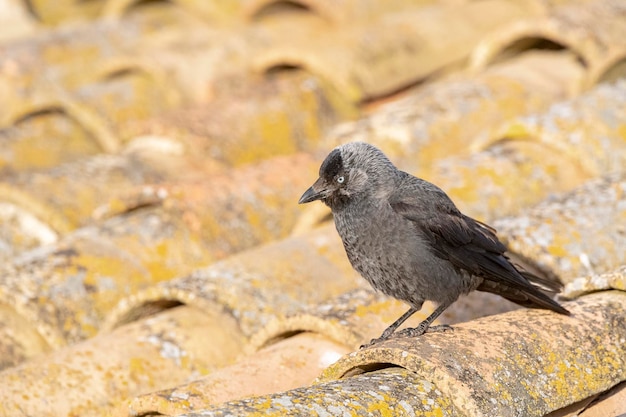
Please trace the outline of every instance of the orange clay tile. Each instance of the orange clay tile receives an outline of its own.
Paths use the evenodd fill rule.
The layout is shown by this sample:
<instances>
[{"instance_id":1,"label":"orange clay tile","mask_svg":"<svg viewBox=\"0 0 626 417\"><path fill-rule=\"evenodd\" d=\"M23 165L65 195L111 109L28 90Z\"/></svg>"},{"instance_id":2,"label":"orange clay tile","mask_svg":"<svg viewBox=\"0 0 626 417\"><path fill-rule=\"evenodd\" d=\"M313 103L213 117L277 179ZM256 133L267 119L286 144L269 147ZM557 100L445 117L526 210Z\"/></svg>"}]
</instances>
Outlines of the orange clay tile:
<instances>
[{"instance_id":1,"label":"orange clay tile","mask_svg":"<svg viewBox=\"0 0 626 417\"><path fill-rule=\"evenodd\" d=\"M545 201L516 217L501 219L493 223L511 250L524 258L529 260L549 274L558 276L566 283L579 276L583 276L611 271L623 264L626 247L623 226L626 222L626 172L586 183L568 194Z\"/></svg>"},{"instance_id":2,"label":"orange clay tile","mask_svg":"<svg viewBox=\"0 0 626 417\"><path fill-rule=\"evenodd\" d=\"M327 82L303 71L293 70L262 79L248 80L228 79L211 87L211 102L198 105L192 105L161 114L157 117L135 123L127 126L126 131L128 137L146 136L167 137L181 143L182 147L198 159L209 158L231 166L238 166L275 156L289 154L299 151L310 151L319 149L320 140L336 123L354 118L359 109L337 93Z\"/></svg>"},{"instance_id":3,"label":"orange clay tile","mask_svg":"<svg viewBox=\"0 0 626 417\"><path fill-rule=\"evenodd\" d=\"M534 0L530 2L450 0L298 0L291 2L263 0L147 2L134 0L35 2L23 7L39 25L63 25L0 46L0 257L9 256L12 262L0 261L0 368L0 414L12 417L152 414L213 415L509 415L565 417L574 412L596 417L623 413L624 349L624 289L621 226L624 129L624 15L621 0ZM523 310L456 325L454 333L434 334L415 340L395 340L345 356L314 383L311 378L338 355L377 335L405 306L374 295L350 267L332 225L316 227L330 218L321 205L304 211L294 202L315 177L317 166L336 139L380 142L402 168L440 184L468 214L491 220L516 213L558 192L573 189L591 178L598 180L528 212L544 211L541 228L515 223L521 216L496 222L522 263L565 275L573 317ZM105 152L101 161L127 159L121 176L135 175L134 164L145 170L133 181L93 182L91 193L80 194L94 177L80 159ZM460 300L441 322L456 323L511 306L470 297ZM326 142L319 139L333 125L361 111L376 113L334 136ZM321 152L294 165L273 157L299 150ZM54 180L76 160L78 182ZM0 7L0 40L9 30L6 7ZM175 126L168 117L184 114L193 108L193 130L189 118ZM252 248L294 232L292 238ZM377 107L404 94L404 101ZM50 244L19 255L23 248ZM108 194L103 183L111 184L117 193ZM158 129L141 131L142 122Z\"/></svg>"},{"instance_id":4,"label":"orange clay tile","mask_svg":"<svg viewBox=\"0 0 626 417\"><path fill-rule=\"evenodd\" d=\"M552 45L551 48L560 47L575 52L581 61L594 73L596 65L600 64L616 50L623 50L626 30L623 24L623 10L620 0L594 0L579 2L565 2L550 9L544 19L538 18L520 20L506 27L500 28L484 39L474 50L469 64L474 68L481 68L508 55L519 53L520 51L541 43Z\"/></svg>"},{"instance_id":5,"label":"orange clay tile","mask_svg":"<svg viewBox=\"0 0 626 417\"><path fill-rule=\"evenodd\" d=\"M100 155L44 171L16 174L0 182L0 203L14 207L6 216L14 212L18 215L33 217L57 237L45 242L51 243L74 229L143 207L164 204L165 210L181 210L211 229L197 230L207 234L206 241L220 232L219 223L229 217L233 221L255 217L257 223L245 222L239 225L262 240L264 231L275 237L284 236L293 226L301 210L294 202L300 194L300 190L306 188L319 163L312 156L301 154L271 158L266 161L229 170L223 164L194 153L192 149L183 149L180 144L166 139L144 137L140 144L139 138L123 155ZM16 242L12 252L17 253L29 248L29 243L43 240L42 231L22 223L16 224L15 239L4 238L8 242ZM285 176L284 171L299 168L292 176ZM269 220L272 226L255 229ZM268 193L269 187L273 187L275 193ZM284 204L288 209L279 211Z\"/></svg>"},{"instance_id":6,"label":"orange clay tile","mask_svg":"<svg viewBox=\"0 0 626 417\"><path fill-rule=\"evenodd\" d=\"M345 346L313 333L303 332L277 342L207 376L178 387L140 396L129 402L128 408L122 407L117 416L149 415L154 414L172 416L246 396L265 395L301 386L310 385L322 370L350 350Z\"/></svg>"},{"instance_id":7,"label":"orange clay tile","mask_svg":"<svg viewBox=\"0 0 626 417\"><path fill-rule=\"evenodd\" d=\"M520 208L537 203L555 192L569 191L589 179L615 172L621 172L626 165L623 136L626 108L625 94L626 83L621 82L612 86L602 85L577 98L553 105L547 112L523 116L512 122L497 135L483 143L478 142L472 145L474 153L468 157L452 157L439 160L433 164L433 171L423 177L439 184L462 208L471 207L474 216L485 218L518 212ZM511 200L511 190L515 190L515 198Z\"/></svg>"},{"instance_id":8,"label":"orange clay tile","mask_svg":"<svg viewBox=\"0 0 626 417\"><path fill-rule=\"evenodd\" d=\"M597 274L581 276L568 282L563 291L563 296L567 298L576 298L582 295L592 293L598 291L604 291L613 289L617 290L626 291L626 265L623 265L613 272L606 272L601 274Z\"/></svg>"},{"instance_id":9,"label":"orange clay tile","mask_svg":"<svg viewBox=\"0 0 626 417\"><path fill-rule=\"evenodd\" d=\"M626 414L626 383L622 382L622 383L601 395L585 408L578 416L581 417L619 417Z\"/></svg>"},{"instance_id":10,"label":"orange clay tile","mask_svg":"<svg viewBox=\"0 0 626 417\"><path fill-rule=\"evenodd\" d=\"M15 416L58 416L63 415L106 416L127 398L146 392L184 383L191 378L197 378L231 363L241 351L244 340L235 320L227 313L217 308L200 311L190 307L180 306L169 310L164 314L158 314L118 328L110 333L102 333L88 340L54 352L0 372L0 415Z\"/></svg>"},{"instance_id":11,"label":"orange clay tile","mask_svg":"<svg viewBox=\"0 0 626 417\"><path fill-rule=\"evenodd\" d=\"M173 300L202 309L206 305L221 305L236 317L245 336L250 337L268 323L274 317L301 310L303 306L316 303L365 284L351 268L343 252L340 240L332 226L327 226L308 234L292 237L246 250L182 277L166 281L146 289L138 291L122 300L110 311L104 329L112 328L151 304L166 300Z\"/></svg>"},{"instance_id":12,"label":"orange clay tile","mask_svg":"<svg viewBox=\"0 0 626 417\"><path fill-rule=\"evenodd\" d=\"M510 121L521 115L543 111L555 102L571 98L579 93L584 75L584 68L576 59L575 55L567 51L535 51L531 50L512 57L507 61L493 65L476 74L456 74L436 80L405 93L403 97L377 108L370 114L355 122L338 125L322 142L323 147L330 148L347 141L360 140L372 143L378 146L403 169L424 174L428 172L437 160L455 155L467 156L480 143L491 137Z\"/></svg>"},{"instance_id":13,"label":"orange clay tile","mask_svg":"<svg viewBox=\"0 0 626 417\"><path fill-rule=\"evenodd\" d=\"M285 175L297 168L306 172L306 163L313 164L306 154L289 158L278 158L228 174L213 176L212 181L174 184L170 186L142 188L148 195L141 204L130 205L122 215L114 216L95 226L84 227L67 235L56 244L26 253L14 262L3 266L0 295L3 302L15 309L15 313L31 322L50 346L57 347L93 336L113 307L123 298L155 283L187 274L231 253L288 235L296 221L300 209L296 202L299 195L309 184L309 178ZM288 280L289 265L285 262L283 280Z\"/></svg>"},{"instance_id":14,"label":"orange clay tile","mask_svg":"<svg viewBox=\"0 0 626 417\"><path fill-rule=\"evenodd\" d=\"M300 23L300 19L274 19L260 22L252 31L258 53L253 56L253 67L259 72L286 65L303 68L330 82L343 96L357 102L384 96L416 83L444 67L458 64L469 55L472 47L492 30L520 19L533 16L536 12L519 3L496 0L489 0L480 2L462 2L458 4L448 4L442 3L422 8L416 7L387 13L376 19L342 27L341 31L319 29L318 24L306 25ZM439 21L446 21L445 27L439 25Z\"/></svg>"},{"instance_id":15,"label":"orange clay tile","mask_svg":"<svg viewBox=\"0 0 626 417\"><path fill-rule=\"evenodd\" d=\"M188 413L183 416L254 415L309 415L315 413L369 415L375 411L392 415L443 415L468 416L516 415L540 416L610 388L625 378L624 327L619 318L623 315L626 296L623 292L613 291L593 294L566 304L575 315L567 317L540 310L520 310L456 325L453 332L430 334L416 339L406 338L393 339L345 356L325 371L316 385L268 395L235 401Z\"/></svg>"},{"instance_id":16,"label":"orange clay tile","mask_svg":"<svg viewBox=\"0 0 626 417\"><path fill-rule=\"evenodd\" d=\"M2 27L2 31L0 31L0 41L4 43L8 41L21 38L32 35L36 29L36 22L32 15L30 15L27 5L19 0L9 0L4 5L2 13L0 15L0 26Z\"/></svg>"}]
</instances>

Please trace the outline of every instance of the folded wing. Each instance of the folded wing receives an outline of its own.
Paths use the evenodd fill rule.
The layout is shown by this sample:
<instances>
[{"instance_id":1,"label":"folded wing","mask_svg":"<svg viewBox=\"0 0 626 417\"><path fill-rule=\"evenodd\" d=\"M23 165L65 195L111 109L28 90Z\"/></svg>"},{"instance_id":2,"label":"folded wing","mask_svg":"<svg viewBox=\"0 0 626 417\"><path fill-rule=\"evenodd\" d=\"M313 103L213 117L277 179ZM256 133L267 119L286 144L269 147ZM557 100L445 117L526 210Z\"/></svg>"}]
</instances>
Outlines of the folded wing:
<instances>
[{"instance_id":1,"label":"folded wing","mask_svg":"<svg viewBox=\"0 0 626 417\"><path fill-rule=\"evenodd\" d=\"M526 307L549 309L562 314L570 314L567 310L538 289L533 282L551 292L558 292L561 287L560 283L543 279L526 272L520 272L505 255L507 248L498 239L494 229L461 213L443 191L432 185L418 184L398 189L391 197L389 203L396 212L412 222L419 231L430 243L435 255L450 262L456 267L467 271L476 276L483 278L483 283L476 289L483 291L494 293Z\"/></svg>"}]
</instances>

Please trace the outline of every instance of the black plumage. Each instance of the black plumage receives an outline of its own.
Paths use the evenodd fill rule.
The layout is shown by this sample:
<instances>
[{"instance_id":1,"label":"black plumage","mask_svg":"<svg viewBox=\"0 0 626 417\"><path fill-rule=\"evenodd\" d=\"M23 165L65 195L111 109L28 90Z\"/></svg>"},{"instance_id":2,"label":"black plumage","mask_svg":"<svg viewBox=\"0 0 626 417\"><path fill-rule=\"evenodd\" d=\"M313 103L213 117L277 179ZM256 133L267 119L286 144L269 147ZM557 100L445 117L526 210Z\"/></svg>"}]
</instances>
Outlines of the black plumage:
<instances>
[{"instance_id":1,"label":"black plumage","mask_svg":"<svg viewBox=\"0 0 626 417\"><path fill-rule=\"evenodd\" d=\"M336 226L351 264L375 289L409 304L411 308L371 343L389 338L402 323L422 307L424 301L429 300L438 304L437 309L417 327L403 330L401 335L418 336L427 331L444 330L450 326L429 326L432 322L461 295L474 290L491 292L526 307L549 309L561 314L570 314L567 310L544 293L538 287L550 292L558 292L561 288L560 283L544 279L517 269L506 256L507 247L498 240L494 229L461 213L447 195L435 185L397 169L382 152L372 145L360 142L353 142L338 147L329 154L320 167L320 177L302 196L299 203L321 200L331 208Z\"/></svg>"}]
</instances>

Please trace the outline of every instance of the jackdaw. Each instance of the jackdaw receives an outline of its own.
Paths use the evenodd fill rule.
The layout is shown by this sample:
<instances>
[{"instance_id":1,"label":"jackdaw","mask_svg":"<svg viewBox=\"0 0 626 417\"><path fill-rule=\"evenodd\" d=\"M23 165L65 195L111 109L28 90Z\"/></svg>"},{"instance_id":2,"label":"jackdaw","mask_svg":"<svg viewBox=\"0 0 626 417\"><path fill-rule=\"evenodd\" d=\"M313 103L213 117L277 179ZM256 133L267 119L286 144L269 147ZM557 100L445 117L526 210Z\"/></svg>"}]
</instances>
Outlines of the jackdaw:
<instances>
[{"instance_id":1,"label":"jackdaw","mask_svg":"<svg viewBox=\"0 0 626 417\"><path fill-rule=\"evenodd\" d=\"M319 179L300 197L299 204L320 200L331 208L336 228L341 238L350 263L375 289L409 304L410 309L386 329L378 339L374 339L366 346L388 339L400 325L421 308L425 300L433 301L437 306L433 313L415 328L406 328L394 336L418 336L424 333L451 329L448 325L430 326L433 321L461 295L476 290L494 293L525 307L548 309L567 316L570 312L538 289L556 293L562 288L560 283L538 277L516 267L507 258L505 245L499 241L493 228L461 213L447 195L436 185L397 169L377 147L361 142L353 142L337 147L326 158L319 169Z\"/></svg>"}]
</instances>

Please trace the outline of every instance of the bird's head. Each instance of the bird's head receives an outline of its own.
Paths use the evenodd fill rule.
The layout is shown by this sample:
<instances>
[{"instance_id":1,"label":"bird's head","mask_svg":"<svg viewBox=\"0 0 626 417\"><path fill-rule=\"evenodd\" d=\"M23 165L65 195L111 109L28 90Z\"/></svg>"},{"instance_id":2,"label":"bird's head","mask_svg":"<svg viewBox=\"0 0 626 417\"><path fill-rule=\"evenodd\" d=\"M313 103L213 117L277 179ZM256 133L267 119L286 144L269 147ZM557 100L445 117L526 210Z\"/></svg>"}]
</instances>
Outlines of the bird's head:
<instances>
[{"instance_id":1,"label":"bird's head","mask_svg":"<svg viewBox=\"0 0 626 417\"><path fill-rule=\"evenodd\" d=\"M359 196L374 195L392 191L393 187L384 187L395 179L397 170L385 155L377 147L361 142L351 142L335 148L326 158L320 167L318 180L305 192L299 200L299 204L320 200L333 209Z\"/></svg>"}]
</instances>

